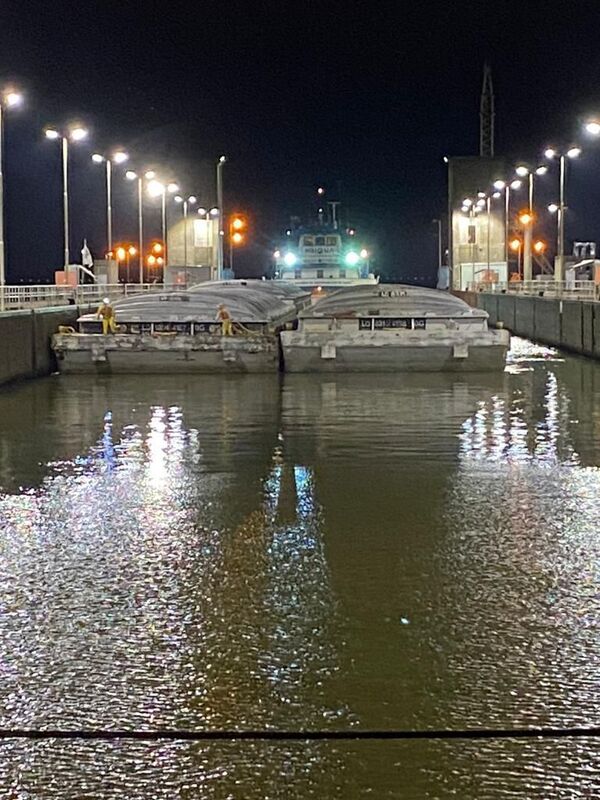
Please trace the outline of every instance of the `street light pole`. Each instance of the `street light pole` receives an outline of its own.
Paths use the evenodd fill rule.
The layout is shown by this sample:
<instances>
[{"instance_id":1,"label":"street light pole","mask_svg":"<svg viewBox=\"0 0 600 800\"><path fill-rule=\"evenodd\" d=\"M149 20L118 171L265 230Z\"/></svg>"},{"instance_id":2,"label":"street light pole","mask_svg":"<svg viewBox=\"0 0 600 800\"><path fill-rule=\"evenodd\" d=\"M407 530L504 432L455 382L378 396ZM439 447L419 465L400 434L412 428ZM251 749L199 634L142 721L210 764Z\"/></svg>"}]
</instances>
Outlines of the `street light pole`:
<instances>
[{"instance_id":1,"label":"street light pole","mask_svg":"<svg viewBox=\"0 0 600 800\"><path fill-rule=\"evenodd\" d=\"M0 311L4 311L5 305L4 289L5 285L5 253L4 230L4 203L3 180L3 138L4 134L3 111L3 105L0 101Z\"/></svg>"},{"instance_id":2,"label":"street light pole","mask_svg":"<svg viewBox=\"0 0 600 800\"><path fill-rule=\"evenodd\" d=\"M4 141L4 106L18 106L22 101L22 95L14 91L8 91L4 90L3 94L0 98L0 311L4 311L5 305L4 289L6 282L5 248L4 233L4 183L3 179Z\"/></svg>"},{"instance_id":3,"label":"street light pole","mask_svg":"<svg viewBox=\"0 0 600 800\"><path fill-rule=\"evenodd\" d=\"M64 228L63 232L64 242L64 267L66 272L70 260L69 247L69 210L68 187L68 139L63 134L62 139L62 166L63 188L63 224Z\"/></svg>"},{"instance_id":4,"label":"street light pole","mask_svg":"<svg viewBox=\"0 0 600 800\"><path fill-rule=\"evenodd\" d=\"M137 179L138 187L138 228L139 250L139 280L140 284L143 284L143 209L143 178L139 175Z\"/></svg>"},{"instance_id":5,"label":"street light pole","mask_svg":"<svg viewBox=\"0 0 600 800\"><path fill-rule=\"evenodd\" d=\"M106 180L107 202L107 241L108 247L107 252L112 252L112 162L110 158L106 158Z\"/></svg>"},{"instance_id":6,"label":"street light pole","mask_svg":"<svg viewBox=\"0 0 600 800\"><path fill-rule=\"evenodd\" d=\"M491 199L489 194L486 199L487 225L487 264L488 276L489 278L490 266L490 242L491 210Z\"/></svg>"},{"instance_id":7,"label":"street light pole","mask_svg":"<svg viewBox=\"0 0 600 800\"><path fill-rule=\"evenodd\" d=\"M554 276L556 281L561 282L565 280L565 217L566 203L565 199L566 191L566 158L575 159L581 154L581 149L576 146L572 146L565 152L558 154L554 148L548 148L544 154L546 158L552 159L559 155L559 204L555 209L558 213L557 223L558 227L557 256L555 260L555 272Z\"/></svg>"},{"instance_id":8,"label":"street light pole","mask_svg":"<svg viewBox=\"0 0 600 800\"><path fill-rule=\"evenodd\" d=\"M565 216L565 194L566 172L566 161L563 153L560 158L560 175L559 198L558 221L558 258L555 279L562 282L565 278L565 254L564 250L565 228L564 220Z\"/></svg>"},{"instance_id":9,"label":"street light pole","mask_svg":"<svg viewBox=\"0 0 600 800\"><path fill-rule=\"evenodd\" d=\"M224 231L223 226L225 218L223 204L223 187L222 170L223 166L226 161L226 156L222 155L217 164L217 206L219 210L219 215L217 261L217 279L221 280L223 276L223 245Z\"/></svg>"}]
</instances>

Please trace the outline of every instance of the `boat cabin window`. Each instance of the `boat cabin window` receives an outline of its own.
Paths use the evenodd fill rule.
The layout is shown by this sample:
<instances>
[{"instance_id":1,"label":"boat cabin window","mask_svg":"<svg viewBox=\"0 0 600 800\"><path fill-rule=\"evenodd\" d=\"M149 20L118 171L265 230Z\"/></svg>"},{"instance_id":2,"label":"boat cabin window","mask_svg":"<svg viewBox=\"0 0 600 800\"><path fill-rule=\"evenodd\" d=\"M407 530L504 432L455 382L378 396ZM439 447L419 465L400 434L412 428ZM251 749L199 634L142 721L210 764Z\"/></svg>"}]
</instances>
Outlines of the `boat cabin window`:
<instances>
[{"instance_id":1,"label":"boat cabin window","mask_svg":"<svg viewBox=\"0 0 600 800\"><path fill-rule=\"evenodd\" d=\"M342 278L346 278L346 270L344 269L340 269L339 273L339 277Z\"/></svg>"},{"instance_id":2,"label":"boat cabin window","mask_svg":"<svg viewBox=\"0 0 600 800\"><path fill-rule=\"evenodd\" d=\"M303 238L302 242L303 246L313 246L314 244L314 237L312 236L304 235Z\"/></svg>"},{"instance_id":3,"label":"boat cabin window","mask_svg":"<svg viewBox=\"0 0 600 800\"><path fill-rule=\"evenodd\" d=\"M302 274L301 270L295 270L295 271L294 275L295 279L300 279L302 278Z\"/></svg>"},{"instance_id":4,"label":"boat cabin window","mask_svg":"<svg viewBox=\"0 0 600 800\"><path fill-rule=\"evenodd\" d=\"M316 273L316 277L318 278L322 278L324 277L324 273L323 269L317 269Z\"/></svg>"},{"instance_id":5,"label":"boat cabin window","mask_svg":"<svg viewBox=\"0 0 600 800\"><path fill-rule=\"evenodd\" d=\"M326 239L326 245L329 246L338 246L339 244L339 237L335 236L327 236Z\"/></svg>"},{"instance_id":6,"label":"boat cabin window","mask_svg":"<svg viewBox=\"0 0 600 800\"><path fill-rule=\"evenodd\" d=\"M318 246L324 246L325 244L325 237L323 236L319 236L315 237L315 244Z\"/></svg>"}]
</instances>

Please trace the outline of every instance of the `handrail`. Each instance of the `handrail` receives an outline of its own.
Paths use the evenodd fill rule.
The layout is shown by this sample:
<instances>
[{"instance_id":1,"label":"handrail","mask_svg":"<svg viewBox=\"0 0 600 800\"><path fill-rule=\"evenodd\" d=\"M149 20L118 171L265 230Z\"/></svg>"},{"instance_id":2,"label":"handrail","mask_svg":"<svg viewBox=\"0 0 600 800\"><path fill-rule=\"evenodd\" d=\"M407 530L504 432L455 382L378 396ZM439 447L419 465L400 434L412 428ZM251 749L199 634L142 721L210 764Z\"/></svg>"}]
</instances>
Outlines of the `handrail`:
<instances>
[{"instance_id":1,"label":"handrail","mask_svg":"<svg viewBox=\"0 0 600 800\"><path fill-rule=\"evenodd\" d=\"M544 279L529 281L489 282L474 281L467 285L467 291L483 292L499 294L514 294L586 300L599 300L599 289L593 281L587 280L569 282Z\"/></svg>"},{"instance_id":2,"label":"handrail","mask_svg":"<svg viewBox=\"0 0 600 800\"><path fill-rule=\"evenodd\" d=\"M40 307L78 305L96 302L107 296L112 300L125 296L164 290L164 285L155 283L149 284L129 283L131 284L84 284L76 286L61 286L44 284L40 285L6 285L0 289L0 307L4 310L20 310Z\"/></svg>"}]
</instances>

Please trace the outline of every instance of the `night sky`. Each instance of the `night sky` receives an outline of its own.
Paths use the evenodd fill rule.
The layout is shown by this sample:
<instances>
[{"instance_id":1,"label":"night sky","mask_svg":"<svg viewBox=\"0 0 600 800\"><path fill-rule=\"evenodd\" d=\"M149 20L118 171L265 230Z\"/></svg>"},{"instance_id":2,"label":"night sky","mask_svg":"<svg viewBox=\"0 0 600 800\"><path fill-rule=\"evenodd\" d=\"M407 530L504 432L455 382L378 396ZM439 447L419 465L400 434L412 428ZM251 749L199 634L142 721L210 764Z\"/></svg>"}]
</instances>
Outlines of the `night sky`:
<instances>
[{"instance_id":1,"label":"night sky","mask_svg":"<svg viewBox=\"0 0 600 800\"><path fill-rule=\"evenodd\" d=\"M132 167L155 167L205 203L214 203L213 163L222 152L231 159L225 171L226 207L250 213L254 240L237 261L246 274L261 274L268 265L274 241L293 213L305 218L314 206L316 186L322 185L343 200L346 218L373 244L379 269L384 276L431 281L436 269L436 234L432 220L446 210L446 174L442 156L477 154L479 97L483 62L491 62L496 96L496 154L535 160L547 144L581 143L585 154L569 176L568 237L600 240L600 145L581 135L581 120L600 109L600 3L498 3L310 2L217 2L77 3L4 0L0 9L0 77L17 82L27 93L27 107L6 114L5 183L9 282L50 280L62 262L60 146L43 138L43 126L81 119L92 128L91 141L71 147L72 251L78 256L85 235L94 254L102 256L106 240L103 170L90 161L90 153L120 145L130 151ZM115 176L115 239L136 239L134 185ZM549 174L539 200L554 200L556 179ZM152 234L160 234L158 208L146 217ZM553 237L552 223L544 214L542 224Z\"/></svg>"}]
</instances>

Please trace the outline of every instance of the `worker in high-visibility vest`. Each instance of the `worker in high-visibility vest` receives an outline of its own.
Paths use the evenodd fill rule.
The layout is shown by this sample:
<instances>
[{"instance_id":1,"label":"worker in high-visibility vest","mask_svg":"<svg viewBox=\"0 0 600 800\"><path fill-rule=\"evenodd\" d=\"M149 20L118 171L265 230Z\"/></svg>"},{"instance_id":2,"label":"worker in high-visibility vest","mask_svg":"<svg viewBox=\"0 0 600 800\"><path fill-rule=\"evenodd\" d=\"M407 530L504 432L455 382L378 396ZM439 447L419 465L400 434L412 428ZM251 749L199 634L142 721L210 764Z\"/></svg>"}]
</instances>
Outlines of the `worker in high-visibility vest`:
<instances>
[{"instance_id":1,"label":"worker in high-visibility vest","mask_svg":"<svg viewBox=\"0 0 600 800\"><path fill-rule=\"evenodd\" d=\"M221 332L223 336L233 336L232 321L231 316L225 305L222 302L218 307L216 319L221 322Z\"/></svg>"},{"instance_id":2,"label":"worker in high-visibility vest","mask_svg":"<svg viewBox=\"0 0 600 800\"><path fill-rule=\"evenodd\" d=\"M96 313L97 317L102 319L103 334L106 335L109 331L113 334L117 332L117 328L114 310L110 304L109 298L104 298Z\"/></svg>"}]
</instances>

